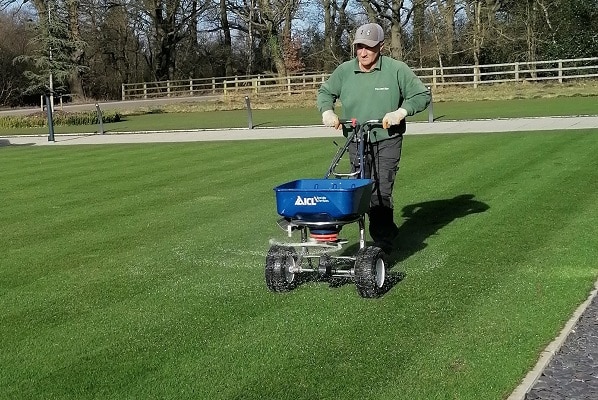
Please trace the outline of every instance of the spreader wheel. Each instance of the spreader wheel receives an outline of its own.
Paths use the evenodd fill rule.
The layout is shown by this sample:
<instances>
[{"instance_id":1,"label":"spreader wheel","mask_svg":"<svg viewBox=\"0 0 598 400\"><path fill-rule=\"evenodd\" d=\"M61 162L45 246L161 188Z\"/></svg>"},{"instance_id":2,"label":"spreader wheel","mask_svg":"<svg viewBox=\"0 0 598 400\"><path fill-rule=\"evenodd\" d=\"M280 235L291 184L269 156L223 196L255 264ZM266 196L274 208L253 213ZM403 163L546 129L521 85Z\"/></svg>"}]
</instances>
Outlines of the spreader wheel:
<instances>
[{"instance_id":1,"label":"spreader wheel","mask_svg":"<svg viewBox=\"0 0 598 400\"><path fill-rule=\"evenodd\" d=\"M386 275L385 264L383 257L384 253L382 249L374 246L366 247L359 250L356 256L355 266L354 270L355 276L355 282L358 293L365 298L372 298L379 297L382 293L382 288L384 284Z\"/></svg>"},{"instance_id":2,"label":"spreader wheel","mask_svg":"<svg viewBox=\"0 0 598 400\"><path fill-rule=\"evenodd\" d=\"M269 289L274 292L286 292L291 290L296 286L295 273L291 271L295 269L297 258L297 254L294 248L286 246L274 245L269 249L266 259L265 276L266 283Z\"/></svg>"}]
</instances>

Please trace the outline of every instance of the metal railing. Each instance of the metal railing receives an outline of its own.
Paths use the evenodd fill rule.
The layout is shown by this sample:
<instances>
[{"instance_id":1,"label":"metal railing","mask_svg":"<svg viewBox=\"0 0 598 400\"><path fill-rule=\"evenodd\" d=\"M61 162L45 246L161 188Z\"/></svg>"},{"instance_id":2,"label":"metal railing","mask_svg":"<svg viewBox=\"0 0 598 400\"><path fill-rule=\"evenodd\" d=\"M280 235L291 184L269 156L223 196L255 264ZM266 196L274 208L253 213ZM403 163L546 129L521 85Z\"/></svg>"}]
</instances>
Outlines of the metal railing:
<instances>
[{"instance_id":1,"label":"metal railing","mask_svg":"<svg viewBox=\"0 0 598 400\"><path fill-rule=\"evenodd\" d=\"M156 82L122 83L122 100L145 99L173 97L213 96L275 94L291 94L313 92L329 77L328 73L303 73L281 77L271 74L219 77ZM598 57L573 59L497 64L444 67L412 68L425 84L433 89L440 86L457 85L478 87L480 85L513 82L529 82L552 81L561 83L576 79L598 78Z\"/></svg>"}]
</instances>

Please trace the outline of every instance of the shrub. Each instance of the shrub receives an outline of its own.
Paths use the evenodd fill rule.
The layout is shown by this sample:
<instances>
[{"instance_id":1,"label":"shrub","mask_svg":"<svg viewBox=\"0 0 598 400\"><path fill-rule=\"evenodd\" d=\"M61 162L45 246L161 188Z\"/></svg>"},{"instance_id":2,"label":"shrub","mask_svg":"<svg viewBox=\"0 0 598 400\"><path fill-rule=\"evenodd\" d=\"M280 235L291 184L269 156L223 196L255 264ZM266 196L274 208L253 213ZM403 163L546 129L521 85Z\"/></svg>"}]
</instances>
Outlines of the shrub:
<instances>
[{"instance_id":1,"label":"shrub","mask_svg":"<svg viewBox=\"0 0 598 400\"><path fill-rule=\"evenodd\" d=\"M0 117L0 128L28 128L43 127L47 126L47 113L41 111L36 113L24 116L8 116ZM91 125L99 123L98 119L97 112L93 111L79 112L71 112L55 111L53 115L53 121L55 126L83 125ZM117 122L121 121L121 114L116 111L109 111L102 114L102 119L104 123Z\"/></svg>"}]
</instances>

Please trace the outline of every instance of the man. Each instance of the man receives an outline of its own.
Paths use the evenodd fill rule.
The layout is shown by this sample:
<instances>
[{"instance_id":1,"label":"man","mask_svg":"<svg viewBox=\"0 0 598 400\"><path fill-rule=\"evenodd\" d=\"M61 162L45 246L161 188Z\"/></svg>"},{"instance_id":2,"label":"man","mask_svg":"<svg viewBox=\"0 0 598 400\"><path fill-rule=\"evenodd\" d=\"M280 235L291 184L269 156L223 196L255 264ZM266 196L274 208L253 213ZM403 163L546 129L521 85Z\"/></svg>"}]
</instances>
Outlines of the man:
<instances>
[{"instance_id":1,"label":"man","mask_svg":"<svg viewBox=\"0 0 598 400\"><path fill-rule=\"evenodd\" d=\"M382 128L376 128L370 133L369 142L366 148L366 177L374 179L374 183L369 216L369 233L376 245L389 254L393 249L398 228L394 221L392 193L401 155L403 134L406 130L405 117L413 115L426 109L431 98L428 90L408 66L403 62L381 55L384 44L384 32L381 26L375 23L369 23L358 27L353 44L356 50L356 58L339 65L318 91L317 106L322 115L323 125L340 128L339 118L334 111L335 101L340 100L342 107L342 119L348 120L354 118L359 122L376 119L382 119ZM357 147L356 143L352 143L349 149L353 171L358 167Z\"/></svg>"}]
</instances>

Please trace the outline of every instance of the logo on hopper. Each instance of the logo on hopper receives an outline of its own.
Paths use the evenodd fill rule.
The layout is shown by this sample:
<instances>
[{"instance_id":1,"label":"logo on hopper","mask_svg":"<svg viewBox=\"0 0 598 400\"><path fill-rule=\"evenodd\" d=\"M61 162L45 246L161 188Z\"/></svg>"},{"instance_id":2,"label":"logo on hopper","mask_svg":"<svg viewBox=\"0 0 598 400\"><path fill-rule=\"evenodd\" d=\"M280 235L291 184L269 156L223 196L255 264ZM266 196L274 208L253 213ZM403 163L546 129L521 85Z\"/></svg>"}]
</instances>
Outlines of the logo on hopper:
<instances>
[{"instance_id":1,"label":"logo on hopper","mask_svg":"<svg viewBox=\"0 0 598 400\"><path fill-rule=\"evenodd\" d=\"M297 196L297 198L294 204L297 206L314 206L318 204L319 203L328 203L329 201L325 196L321 196L305 197Z\"/></svg>"}]
</instances>

